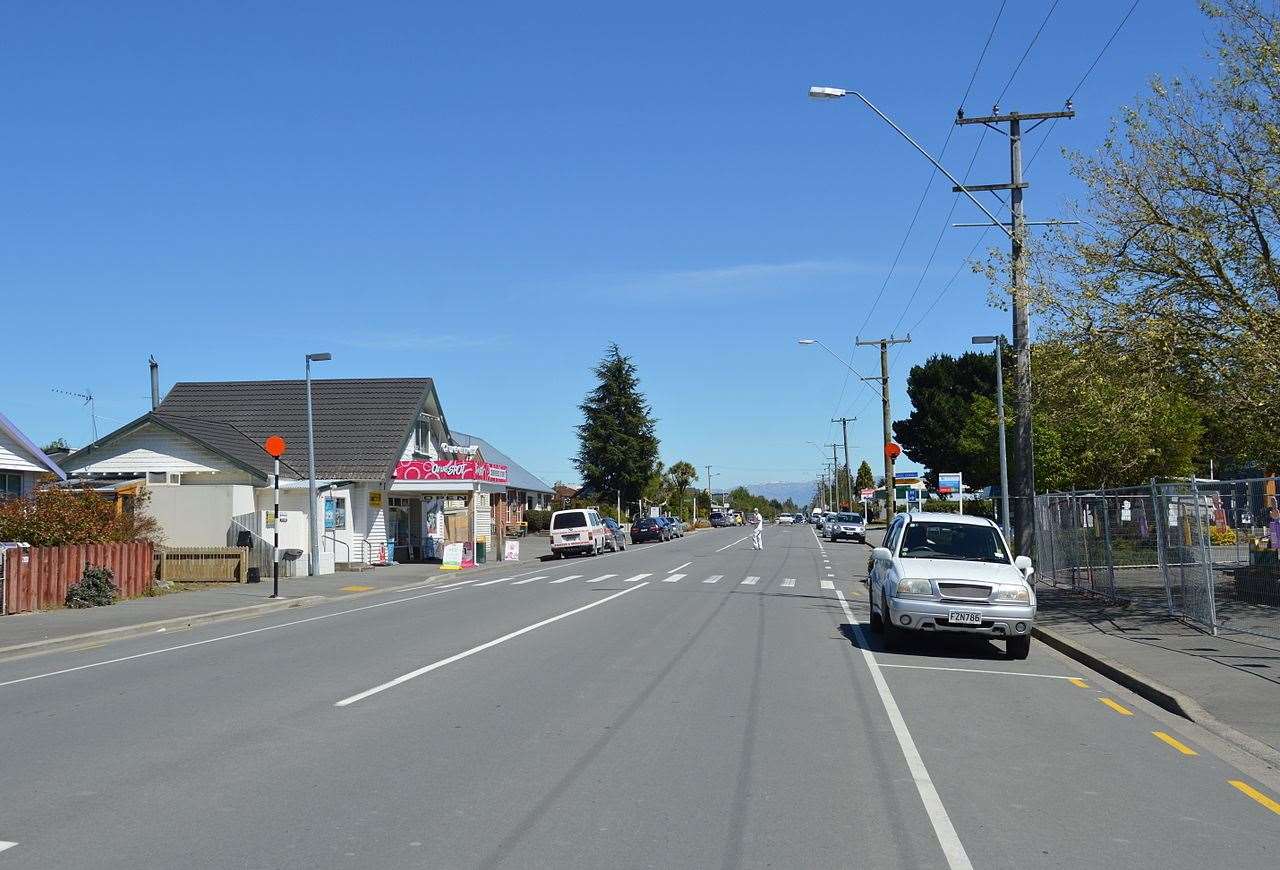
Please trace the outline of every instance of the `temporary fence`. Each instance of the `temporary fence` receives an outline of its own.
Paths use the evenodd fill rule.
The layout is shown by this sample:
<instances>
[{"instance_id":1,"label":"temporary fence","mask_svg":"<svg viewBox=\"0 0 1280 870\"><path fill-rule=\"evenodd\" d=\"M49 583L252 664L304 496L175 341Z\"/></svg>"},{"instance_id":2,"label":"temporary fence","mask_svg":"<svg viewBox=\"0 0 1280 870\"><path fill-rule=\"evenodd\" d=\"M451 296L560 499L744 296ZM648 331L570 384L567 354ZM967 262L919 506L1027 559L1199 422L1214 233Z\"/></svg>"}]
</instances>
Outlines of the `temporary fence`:
<instances>
[{"instance_id":1,"label":"temporary fence","mask_svg":"<svg viewBox=\"0 0 1280 870\"><path fill-rule=\"evenodd\" d=\"M1280 638L1280 523L1270 516L1277 480L1271 477L1224 481L1191 478L1156 480L1143 487L1049 493L1036 496L1036 563L1040 580L1158 610L1210 629Z\"/></svg>"},{"instance_id":2,"label":"temporary fence","mask_svg":"<svg viewBox=\"0 0 1280 870\"><path fill-rule=\"evenodd\" d=\"M250 547L158 547L155 554L157 580L164 581L247 582L250 553Z\"/></svg>"},{"instance_id":3,"label":"temporary fence","mask_svg":"<svg viewBox=\"0 0 1280 870\"><path fill-rule=\"evenodd\" d=\"M2 551L5 560L3 601L5 613L16 613L60 606L64 603L68 587L82 578L86 566L103 566L112 570L114 583L123 599L144 594L153 581L153 545L148 542L123 542L117 543L69 545L53 547L12 547Z\"/></svg>"}]
</instances>

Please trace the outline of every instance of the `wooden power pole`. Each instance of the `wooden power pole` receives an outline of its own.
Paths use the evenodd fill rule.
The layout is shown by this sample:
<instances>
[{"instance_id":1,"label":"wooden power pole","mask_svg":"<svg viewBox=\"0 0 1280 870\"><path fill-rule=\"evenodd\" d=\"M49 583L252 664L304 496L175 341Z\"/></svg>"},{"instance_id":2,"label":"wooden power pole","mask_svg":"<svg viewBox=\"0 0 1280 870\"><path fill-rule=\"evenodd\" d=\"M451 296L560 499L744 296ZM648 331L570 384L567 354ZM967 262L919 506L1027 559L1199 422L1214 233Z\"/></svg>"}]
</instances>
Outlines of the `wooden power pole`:
<instances>
[{"instance_id":1,"label":"wooden power pole","mask_svg":"<svg viewBox=\"0 0 1280 870\"><path fill-rule=\"evenodd\" d=\"M980 124L1007 136L1010 143L1010 181L1006 183L954 186L953 192L1010 191L1011 224L1007 228L1011 238L1012 329L1014 357L1015 401L1015 469L1013 487L1015 497L1013 513L1017 553L1031 556L1034 542L1034 504L1035 490L1032 421L1032 384L1029 330L1027 272L1025 241L1027 223L1023 208L1023 192L1029 185L1023 178L1022 153L1022 136L1046 120L1075 117L1069 100L1064 111L1054 112L1001 114L995 106L989 116L965 117L962 110L957 113L956 125ZM1036 121L1026 132L1022 128L1022 121ZM1007 124L1007 131L997 126Z\"/></svg>"},{"instance_id":2,"label":"wooden power pole","mask_svg":"<svg viewBox=\"0 0 1280 870\"><path fill-rule=\"evenodd\" d=\"M888 349L890 345L911 342L910 334L904 338L896 338L892 336L886 338L866 340L856 339L856 345L861 346L879 345L880 349L881 378L868 378L867 380L879 380L881 387L883 422L884 474L886 493L886 526L894 516L896 495L894 473L894 458L889 454L887 447L892 441L892 425L889 386L889 368Z\"/></svg>"}]
</instances>

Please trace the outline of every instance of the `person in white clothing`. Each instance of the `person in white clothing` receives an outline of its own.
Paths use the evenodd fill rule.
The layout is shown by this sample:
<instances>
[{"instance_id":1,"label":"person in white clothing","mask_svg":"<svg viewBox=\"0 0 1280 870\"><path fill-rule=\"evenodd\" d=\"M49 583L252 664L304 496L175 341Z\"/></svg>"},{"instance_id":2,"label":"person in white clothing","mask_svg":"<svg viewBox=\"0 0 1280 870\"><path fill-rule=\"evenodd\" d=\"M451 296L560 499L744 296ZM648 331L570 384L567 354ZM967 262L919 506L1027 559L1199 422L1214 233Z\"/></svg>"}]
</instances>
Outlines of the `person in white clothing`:
<instances>
[{"instance_id":1,"label":"person in white clothing","mask_svg":"<svg viewBox=\"0 0 1280 870\"><path fill-rule=\"evenodd\" d=\"M763 517L757 508L753 513L752 520L754 527L752 535L752 543L753 549L763 550L762 536L763 522Z\"/></svg>"}]
</instances>

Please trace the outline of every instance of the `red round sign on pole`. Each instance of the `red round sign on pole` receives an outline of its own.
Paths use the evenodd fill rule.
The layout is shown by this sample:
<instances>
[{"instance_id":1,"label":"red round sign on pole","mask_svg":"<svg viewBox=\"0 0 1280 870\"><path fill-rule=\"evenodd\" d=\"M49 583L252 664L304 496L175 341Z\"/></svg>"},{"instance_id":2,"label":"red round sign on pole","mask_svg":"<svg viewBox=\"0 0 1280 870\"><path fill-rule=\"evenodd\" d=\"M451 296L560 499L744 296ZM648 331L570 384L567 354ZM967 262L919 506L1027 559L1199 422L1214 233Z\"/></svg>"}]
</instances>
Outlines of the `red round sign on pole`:
<instances>
[{"instance_id":1,"label":"red round sign on pole","mask_svg":"<svg viewBox=\"0 0 1280 870\"><path fill-rule=\"evenodd\" d=\"M264 444L265 451L271 456L277 459L285 453L286 449L286 443L283 438L277 435L272 435L267 438Z\"/></svg>"},{"instance_id":2,"label":"red round sign on pole","mask_svg":"<svg viewBox=\"0 0 1280 870\"><path fill-rule=\"evenodd\" d=\"M885 445L885 454L889 459L894 460L901 454L902 450L900 446L893 442L890 442Z\"/></svg>"}]
</instances>

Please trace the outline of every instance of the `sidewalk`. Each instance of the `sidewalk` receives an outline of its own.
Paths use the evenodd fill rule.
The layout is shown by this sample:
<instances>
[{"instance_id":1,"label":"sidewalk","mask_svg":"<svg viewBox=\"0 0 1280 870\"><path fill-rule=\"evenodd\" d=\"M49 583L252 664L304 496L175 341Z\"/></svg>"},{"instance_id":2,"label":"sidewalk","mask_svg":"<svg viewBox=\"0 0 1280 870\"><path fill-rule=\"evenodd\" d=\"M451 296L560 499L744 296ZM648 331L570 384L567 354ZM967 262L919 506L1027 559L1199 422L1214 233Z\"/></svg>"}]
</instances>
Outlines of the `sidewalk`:
<instances>
[{"instance_id":1,"label":"sidewalk","mask_svg":"<svg viewBox=\"0 0 1280 870\"><path fill-rule=\"evenodd\" d=\"M1135 603L1121 605L1060 588L1039 584L1037 628L1047 630L1038 638L1087 663L1090 652L1122 672L1108 675L1128 684L1130 680L1146 685L1148 693L1131 684L1130 688L1206 727L1262 759L1280 767L1280 641L1238 634L1217 637L1170 618L1163 608Z\"/></svg>"},{"instance_id":2,"label":"sidewalk","mask_svg":"<svg viewBox=\"0 0 1280 870\"><path fill-rule=\"evenodd\" d=\"M472 569L444 572L437 564L404 564L358 572L340 572L323 576L280 579L281 600L270 599L272 584L269 578L257 584L231 584L126 600L110 606L85 609L60 609L0 616L0 656L22 652L13 648L44 641L89 642L103 638L83 638L88 633L112 631L124 636L165 627L164 621L173 620L179 628L185 622L210 622L253 615L263 611L316 604L324 601L429 581L444 583L507 571L514 573L535 569L541 557L549 553L549 538L533 536L521 540L521 559L517 562L489 562Z\"/></svg>"}]
</instances>

